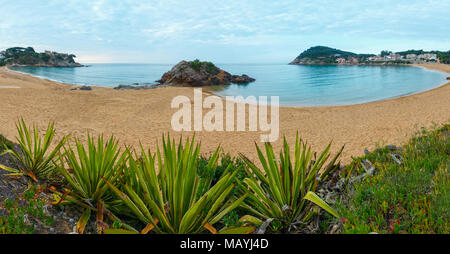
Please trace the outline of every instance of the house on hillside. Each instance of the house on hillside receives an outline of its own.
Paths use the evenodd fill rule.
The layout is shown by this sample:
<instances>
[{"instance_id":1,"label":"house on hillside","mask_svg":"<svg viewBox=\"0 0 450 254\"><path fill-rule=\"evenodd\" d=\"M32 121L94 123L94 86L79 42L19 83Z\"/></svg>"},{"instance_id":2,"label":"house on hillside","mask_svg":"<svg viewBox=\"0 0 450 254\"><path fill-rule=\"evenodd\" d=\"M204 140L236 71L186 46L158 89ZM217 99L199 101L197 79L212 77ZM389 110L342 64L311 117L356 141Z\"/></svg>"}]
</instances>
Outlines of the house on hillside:
<instances>
[{"instance_id":1,"label":"house on hillside","mask_svg":"<svg viewBox=\"0 0 450 254\"><path fill-rule=\"evenodd\" d=\"M425 54L421 54L416 57L420 60L427 61L437 61L437 56L436 54L426 53Z\"/></svg>"},{"instance_id":2,"label":"house on hillside","mask_svg":"<svg viewBox=\"0 0 450 254\"><path fill-rule=\"evenodd\" d=\"M338 64L345 64L346 60L345 58L337 58L336 61Z\"/></svg>"},{"instance_id":3,"label":"house on hillside","mask_svg":"<svg viewBox=\"0 0 450 254\"><path fill-rule=\"evenodd\" d=\"M428 54L424 54L426 59L429 61L437 61L437 54L426 53Z\"/></svg>"},{"instance_id":4,"label":"house on hillside","mask_svg":"<svg viewBox=\"0 0 450 254\"><path fill-rule=\"evenodd\" d=\"M354 57L352 57L348 60L352 63L350 64L358 64L359 62L358 58Z\"/></svg>"},{"instance_id":5,"label":"house on hillside","mask_svg":"<svg viewBox=\"0 0 450 254\"><path fill-rule=\"evenodd\" d=\"M385 60L388 61L397 61L402 59L402 56L399 54L394 53L390 53L390 55L386 56L385 55Z\"/></svg>"},{"instance_id":6,"label":"house on hillside","mask_svg":"<svg viewBox=\"0 0 450 254\"><path fill-rule=\"evenodd\" d=\"M415 54L407 54L406 57L406 59L412 60L416 60L417 59L417 55Z\"/></svg>"},{"instance_id":7,"label":"house on hillside","mask_svg":"<svg viewBox=\"0 0 450 254\"><path fill-rule=\"evenodd\" d=\"M384 57L378 56L371 56L373 57L369 57L368 60L371 61L379 62L380 61L384 61Z\"/></svg>"}]
</instances>

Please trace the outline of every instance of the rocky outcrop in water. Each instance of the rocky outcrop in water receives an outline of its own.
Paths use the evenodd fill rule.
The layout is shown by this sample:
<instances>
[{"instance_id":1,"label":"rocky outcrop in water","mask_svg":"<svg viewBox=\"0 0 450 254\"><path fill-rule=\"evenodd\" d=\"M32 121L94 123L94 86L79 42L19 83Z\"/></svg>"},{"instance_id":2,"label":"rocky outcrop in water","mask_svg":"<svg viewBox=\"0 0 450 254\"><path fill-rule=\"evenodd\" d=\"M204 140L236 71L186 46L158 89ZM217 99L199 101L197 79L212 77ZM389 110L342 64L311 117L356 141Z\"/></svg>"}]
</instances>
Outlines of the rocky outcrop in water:
<instances>
[{"instance_id":1,"label":"rocky outcrop in water","mask_svg":"<svg viewBox=\"0 0 450 254\"><path fill-rule=\"evenodd\" d=\"M113 88L116 90L137 90L154 89L159 87L163 87L165 85L157 84L145 84L141 85L136 83L132 85L124 85L122 84L115 87Z\"/></svg>"},{"instance_id":2,"label":"rocky outcrop in water","mask_svg":"<svg viewBox=\"0 0 450 254\"><path fill-rule=\"evenodd\" d=\"M256 80L246 75L233 75L217 67L212 62L202 62L198 60L193 61L182 61L173 67L170 71L166 72L158 82L164 85L198 86L228 85L229 83L242 84L250 83Z\"/></svg>"}]
</instances>

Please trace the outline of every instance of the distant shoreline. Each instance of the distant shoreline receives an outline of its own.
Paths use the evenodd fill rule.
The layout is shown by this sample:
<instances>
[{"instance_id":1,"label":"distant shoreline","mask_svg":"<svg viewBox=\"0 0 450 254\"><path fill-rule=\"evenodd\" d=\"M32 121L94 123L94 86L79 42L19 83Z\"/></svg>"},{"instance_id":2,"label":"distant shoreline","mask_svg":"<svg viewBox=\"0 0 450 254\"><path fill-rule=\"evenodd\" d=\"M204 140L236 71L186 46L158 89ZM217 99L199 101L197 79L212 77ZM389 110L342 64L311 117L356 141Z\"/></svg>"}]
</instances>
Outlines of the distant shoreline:
<instances>
[{"instance_id":1,"label":"distant shoreline","mask_svg":"<svg viewBox=\"0 0 450 254\"><path fill-rule=\"evenodd\" d=\"M441 65L446 66L446 64L431 63L421 64L304 64L290 63L285 65L311 66L364 66L382 66L393 67L397 66L414 67L421 67L428 70L432 70L437 71L448 74L445 70L435 67ZM64 84L75 86L82 86L82 84L67 83L63 81L51 79L43 76L35 75L25 72L17 70L10 69L9 67L15 67L6 65L8 66L2 66L11 71L38 78ZM59 67L37 66L20 66L16 65L16 67L26 67L59 68L77 68L75 67ZM111 88L115 87L108 86L90 85L89 86L98 87ZM83 67L88 67L91 65L83 65ZM108 64L107 62L102 64ZM84 84L87 85L89 84ZM204 87L207 88L209 87Z\"/></svg>"},{"instance_id":2,"label":"distant shoreline","mask_svg":"<svg viewBox=\"0 0 450 254\"><path fill-rule=\"evenodd\" d=\"M356 64L344 63L316 63L312 64L300 63L290 63L287 65L292 65L311 66L414 66L414 64L398 63L390 63L384 62L382 63L360 63Z\"/></svg>"},{"instance_id":3,"label":"distant shoreline","mask_svg":"<svg viewBox=\"0 0 450 254\"><path fill-rule=\"evenodd\" d=\"M400 66L421 68L430 71L435 71L446 74L450 73L445 66L450 66L450 65L433 63L428 63L426 64L407 64L403 65L397 64L393 65L351 64L319 64L315 65L303 64L291 64L289 65L312 66L344 66L348 67L353 66L380 66L393 67ZM395 99L405 97L422 93L444 86L448 84L448 82L444 82L444 83L423 91L405 94L382 99L358 103L354 103L341 105L305 106L284 105L279 107L289 107L296 108L313 107L317 108L328 107L342 107L354 105L359 105L364 104ZM89 86L93 88L100 89L98 88L107 89L113 89L116 87L108 86L103 86L87 84L74 84L52 79L20 71L10 69L8 66L3 66L8 70L33 77L53 82L62 84L67 85L73 88L78 88L84 86ZM214 95L226 100L226 96L219 94L214 91L214 86L202 86L204 94L209 95ZM154 89L163 88L167 88L167 86L162 86Z\"/></svg>"}]
</instances>

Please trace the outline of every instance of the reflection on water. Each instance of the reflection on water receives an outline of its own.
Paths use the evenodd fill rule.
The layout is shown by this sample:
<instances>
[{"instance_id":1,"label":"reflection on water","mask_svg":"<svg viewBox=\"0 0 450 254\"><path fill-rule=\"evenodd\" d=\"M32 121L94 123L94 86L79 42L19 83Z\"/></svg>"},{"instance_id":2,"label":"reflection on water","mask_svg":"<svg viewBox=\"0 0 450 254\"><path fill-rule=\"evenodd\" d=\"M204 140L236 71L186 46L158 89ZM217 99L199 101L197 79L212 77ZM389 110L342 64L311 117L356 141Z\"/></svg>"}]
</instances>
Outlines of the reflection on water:
<instances>
[{"instance_id":1,"label":"reflection on water","mask_svg":"<svg viewBox=\"0 0 450 254\"><path fill-rule=\"evenodd\" d=\"M233 74L246 74L256 79L256 82L247 84L209 87L204 89L222 96L280 96L280 105L301 106L345 105L361 103L397 97L430 89L445 83L445 75L441 73L408 66L304 66L280 64L276 65L262 64L217 64L217 66ZM167 71L171 69L173 65L140 64L94 64L89 67L69 68L23 67L16 67L12 69L32 74L37 76L72 84L95 85L113 87L120 84L149 83L154 83Z\"/></svg>"}]
</instances>

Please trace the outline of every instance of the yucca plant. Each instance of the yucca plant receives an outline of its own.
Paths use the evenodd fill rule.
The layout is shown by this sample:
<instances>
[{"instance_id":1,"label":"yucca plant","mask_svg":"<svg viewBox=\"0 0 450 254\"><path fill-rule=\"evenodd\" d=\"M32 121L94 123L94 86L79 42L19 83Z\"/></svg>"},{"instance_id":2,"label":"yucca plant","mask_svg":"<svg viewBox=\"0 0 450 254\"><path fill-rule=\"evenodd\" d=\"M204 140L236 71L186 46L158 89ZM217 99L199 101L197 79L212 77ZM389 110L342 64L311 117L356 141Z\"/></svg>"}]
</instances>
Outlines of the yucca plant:
<instances>
[{"instance_id":1,"label":"yucca plant","mask_svg":"<svg viewBox=\"0 0 450 254\"><path fill-rule=\"evenodd\" d=\"M68 147L64 148L64 155L65 163L61 163L58 168L69 184L71 189L62 194L55 191L55 203L73 203L86 209L77 224L77 232L82 234L91 215L91 211L97 212L97 221L101 222L104 210L111 200L113 202L113 195L105 181L116 184L123 173L128 152L121 152L118 146L118 142L113 136L105 143L102 136L98 137L97 141L89 135L86 148L81 141L75 138L75 149Z\"/></svg>"},{"instance_id":2,"label":"yucca plant","mask_svg":"<svg viewBox=\"0 0 450 254\"><path fill-rule=\"evenodd\" d=\"M244 179L245 184L244 187L249 189L250 193L247 200L242 206L244 208L259 219L270 221L274 220L284 228L306 223L318 211L306 201L310 201L337 217L340 215L314 193L320 181L326 178L329 173L338 167L335 163L342 151L343 147L331 161L327 167L323 167L325 163L330 156L329 152L331 143L325 148L318 158L314 158L316 154L312 152L310 147L299 139L297 134L295 145L294 158L292 162L289 145L284 137L283 142L283 147L280 153L280 160L276 159L273 149L270 143L265 143L265 156L256 144L257 153L263 169L260 169L252 162L242 154L241 155L248 167L248 178Z\"/></svg>"},{"instance_id":3,"label":"yucca plant","mask_svg":"<svg viewBox=\"0 0 450 254\"><path fill-rule=\"evenodd\" d=\"M129 157L129 166L128 179L121 190L111 183L109 185L136 216L141 221L146 225L142 232L146 233L151 230L157 233L185 234L200 233L208 230L213 233L218 233L213 225L224 216L240 205L247 196L235 197L230 194L235 184L234 179L237 172L232 173L227 169L212 188L210 179L206 181L208 188L200 188L200 177L197 173L197 164L201 145L195 144L194 137L191 142L188 138L183 146L181 138L178 146L167 137L167 142L163 136L162 153L158 147L156 155L152 155L150 151L146 152L141 145L141 155L135 160ZM207 167L212 171L217 165L219 149L217 149L208 162ZM252 227L233 229L239 232L252 232Z\"/></svg>"},{"instance_id":4,"label":"yucca plant","mask_svg":"<svg viewBox=\"0 0 450 254\"><path fill-rule=\"evenodd\" d=\"M10 168L4 165L0 165L0 168L12 172L8 175L27 175L35 181L38 182L38 178L44 179L56 172L54 163L60 150L68 139L68 136L63 137L55 146L53 149L50 149L55 135L54 123L49 123L44 135L42 136L37 125L31 126L27 126L24 120L20 119L16 125L18 135L16 139L21 148L16 149L13 145L7 142L4 143L5 149L1 154L9 154L16 165L17 169Z\"/></svg>"}]
</instances>

